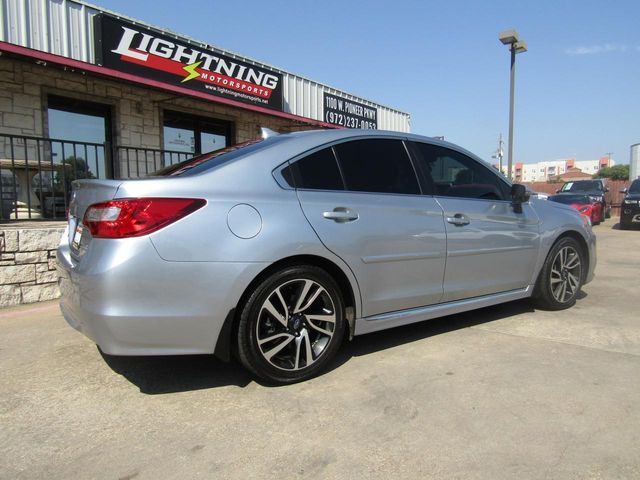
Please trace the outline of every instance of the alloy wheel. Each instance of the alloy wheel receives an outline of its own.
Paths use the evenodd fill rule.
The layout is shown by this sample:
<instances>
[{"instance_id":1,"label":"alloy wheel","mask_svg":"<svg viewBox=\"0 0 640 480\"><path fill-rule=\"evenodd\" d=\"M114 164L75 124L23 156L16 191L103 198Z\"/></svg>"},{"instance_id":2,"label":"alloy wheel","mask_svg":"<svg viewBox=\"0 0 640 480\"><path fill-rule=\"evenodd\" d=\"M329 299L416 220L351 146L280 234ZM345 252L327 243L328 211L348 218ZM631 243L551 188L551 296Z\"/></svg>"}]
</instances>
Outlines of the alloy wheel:
<instances>
[{"instance_id":1,"label":"alloy wheel","mask_svg":"<svg viewBox=\"0 0 640 480\"><path fill-rule=\"evenodd\" d=\"M301 278L285 282L275 288L268 296L260 308L256 325L256 338L260 354L273 366L282 370L295 371L308 367L317 361L325 352L334 335L336 322L336 314L334 302L325 288L317 282L309 279Z\"/></svg>"},{"instance_id":2,"label":"alloy wheel","mask_svg":"<svg viewBox=\"0 0 640 480\"><path fill-rule=\"evenodd\" d=\"M556 301L562 303L566 303L575 297L580 287L580 281L582 273L582 263L578 251L572 246L565 246L558 251L553 261L550 273L550 286L552 294Z\"/></svg>"}]
</instances>

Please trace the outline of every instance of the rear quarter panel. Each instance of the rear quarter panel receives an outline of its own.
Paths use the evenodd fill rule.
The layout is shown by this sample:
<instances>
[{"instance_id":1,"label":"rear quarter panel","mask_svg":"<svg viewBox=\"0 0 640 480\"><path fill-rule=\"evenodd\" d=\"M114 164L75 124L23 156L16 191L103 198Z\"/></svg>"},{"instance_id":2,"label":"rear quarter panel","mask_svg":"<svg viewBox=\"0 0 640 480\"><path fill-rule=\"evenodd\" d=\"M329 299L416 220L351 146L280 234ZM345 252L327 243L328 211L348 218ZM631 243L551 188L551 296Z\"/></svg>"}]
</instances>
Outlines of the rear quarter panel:
<instances>
[{"instance_id":1,"label":"rear quarter panel","mask_svg":"<svg viewBox=\"0 0 640 480\"><path fill-rule=\"evenodd\" d=\"M304 216L295 191L280 187L272 176L273 159L261 161L239 161L199 175L178 177L165 177L123 183L118 191L118 197L160 196L169 197L202 198L207 199L207 206L149 236L152 245L163 260L170 262L229 262L270 264L286 258L298 255L313 255L329 260L338 266L349 279L359 308L360 296L357 282L349 267L322 244ZM250 238L241 238L232 232L228 213L237 205L250 205L258 212L260 224L256 235Z\"/></svg>"}]
</instances>

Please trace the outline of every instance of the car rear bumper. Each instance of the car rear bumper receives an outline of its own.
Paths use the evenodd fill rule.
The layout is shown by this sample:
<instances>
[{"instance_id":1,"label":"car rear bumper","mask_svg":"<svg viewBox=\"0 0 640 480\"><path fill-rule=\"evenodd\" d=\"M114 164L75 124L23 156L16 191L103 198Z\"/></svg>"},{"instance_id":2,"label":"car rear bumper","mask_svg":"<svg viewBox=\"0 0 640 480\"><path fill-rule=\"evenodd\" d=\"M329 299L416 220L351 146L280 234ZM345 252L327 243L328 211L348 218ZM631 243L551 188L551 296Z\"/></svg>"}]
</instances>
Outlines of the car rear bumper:
<instances>
[{"instance_id":1,"label":"car rear bumper","mask_svg":"<svg viewBox=\"0 0 640 480\"><path fill-rule=\"evenodd\" d=\"M71 257L69 246L63 241L58 250L58 271L61 294L60 307L68 324L93 340L104 353L115 355L163 355L213 353L219 335L228 312L235 307L246 286L267 264L260 263L206 262L168 262L160 258L147 237L122 240L93 240L84 257L79 262Z\"/></svg>"}]
</instances>

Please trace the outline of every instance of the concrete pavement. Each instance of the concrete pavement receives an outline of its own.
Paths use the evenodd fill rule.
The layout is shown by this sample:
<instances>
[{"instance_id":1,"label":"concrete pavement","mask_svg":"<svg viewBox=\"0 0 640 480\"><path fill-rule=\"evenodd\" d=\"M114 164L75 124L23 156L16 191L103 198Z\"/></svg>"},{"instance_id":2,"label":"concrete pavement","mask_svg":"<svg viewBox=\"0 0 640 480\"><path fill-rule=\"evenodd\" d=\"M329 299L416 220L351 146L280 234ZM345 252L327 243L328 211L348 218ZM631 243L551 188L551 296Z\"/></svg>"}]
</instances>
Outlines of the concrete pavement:
<instances>
[{"instance_id":1,"label":"concrete pavement","mask_svg":"<svg viewBox=\"0 0 640 480\"><path fill-rule=\"evenodd\" d=\"M638 311L640 260L640 231L615 231L613 218L597 228L599 262L595 280L584 288L585 296L570 310L559 312L534 311L527 302L518 302L357 338L344 347L331 372L303 384L274 388L258 384L236 364L224 364L209 356L123 358L103 356L90 341L66 325L55 302L0 310L0 478L93 478L118 479L201 478L213 479L288 478L383 479L393 478L528 479L640 478L640 317Z\"/></svg>"}]
</instances>

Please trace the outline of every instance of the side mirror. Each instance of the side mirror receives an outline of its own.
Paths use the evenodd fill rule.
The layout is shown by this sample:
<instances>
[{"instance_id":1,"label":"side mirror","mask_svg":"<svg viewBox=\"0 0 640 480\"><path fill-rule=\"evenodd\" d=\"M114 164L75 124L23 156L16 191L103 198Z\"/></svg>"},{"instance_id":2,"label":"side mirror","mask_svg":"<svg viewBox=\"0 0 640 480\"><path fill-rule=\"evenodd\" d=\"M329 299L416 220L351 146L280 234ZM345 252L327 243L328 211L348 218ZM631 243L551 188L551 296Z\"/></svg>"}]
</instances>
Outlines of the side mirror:
<instances>
[{"instance_id":1,"label":"side mirror","mask_svg":"<svg viewBox=\"0 0 640 480\"><path fill-rule=\"evenodd\" d=\"M604 190L605 194L607 192L609 192L609 188L607 187L605 187Z\"/></svg>"},{"instance_id":2,"label":"side mirror","mask_svg":"<svg viewBox=\"0 0 640 480\"><path fill-rule=\"evenodd\" d=\"M622 193L626 194L628 190L626 187L622 189L621 188L620 193Z\"/></svg>"},{"instance_id":3,"label":"side mirror","mask_svg":"<svg viewBox=\"0 0 640 480\"><path fill-rule=\"evenodd\" d=\"M561 189L558 189L554 192L556 193L560 193L561 191Z\"/></svg>"},{"instance_id":4,"label":"side mirror","mask_svg":"<svg viewBox=\"0 0 640 480\"><path fill-rule=\"evenodd\" d=\"M511 197L513 204L515 213L522 213L522 203L528 202L530 195L525 186L521 184L513 184L511 190Z\"/></svg>"}]
</instances>

